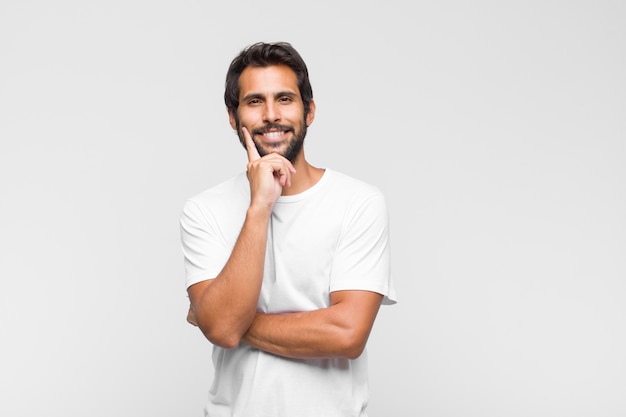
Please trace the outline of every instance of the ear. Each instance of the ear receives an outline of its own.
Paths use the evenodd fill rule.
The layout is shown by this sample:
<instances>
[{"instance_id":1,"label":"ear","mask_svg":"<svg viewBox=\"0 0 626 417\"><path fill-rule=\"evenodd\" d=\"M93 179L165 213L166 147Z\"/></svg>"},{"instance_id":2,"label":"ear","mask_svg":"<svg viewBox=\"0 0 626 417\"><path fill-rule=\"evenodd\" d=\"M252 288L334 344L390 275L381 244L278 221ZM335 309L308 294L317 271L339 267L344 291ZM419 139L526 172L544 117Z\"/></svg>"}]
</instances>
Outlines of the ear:
<instances>
[{"instance_id":1,"label":"ear","mask_svg":"<svg viewBox=\"0 0 626 417\"><path fill-rule=\"evenodd\" d=\"M306 125L307 127L311 125L314 119L315 115L316 106L314 101L315 100L311 99L310 104L309 111L306 117Z\"/></svg>"},{"instance_id":2,"label":"ear","mask_svg":"<svg viewBox=\"0 0 626 417\"><path fill-rule=\"evenodd\" d=\"M233 130L237 131L237 125L235 117L233 113L230 109L228 109L229 121L230 124Z\"/></svg>"}]
</instances>

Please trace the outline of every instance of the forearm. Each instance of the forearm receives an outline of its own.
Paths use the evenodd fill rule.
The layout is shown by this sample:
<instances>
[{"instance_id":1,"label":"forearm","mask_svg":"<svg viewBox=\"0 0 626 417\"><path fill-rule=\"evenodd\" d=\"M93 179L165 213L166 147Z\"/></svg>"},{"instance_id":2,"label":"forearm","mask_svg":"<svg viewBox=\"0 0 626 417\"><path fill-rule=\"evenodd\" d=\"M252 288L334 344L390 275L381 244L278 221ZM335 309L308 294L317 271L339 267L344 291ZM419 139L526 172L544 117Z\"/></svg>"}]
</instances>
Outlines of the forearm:
<instances>
[{"instance_id":1,"label":"forearm","mask_svg":"<svg viewBox=\"0 0 626 417\"><path fill-rule=\"evenodd\" d=\"M346 350L346 333L349 329L332 320L327 308L310 312L302 312L278 314L269 314L257 313L254 320L243 337L243 341L261 350L281 356L299 359L310 359L348 356Z\"/></svg>"},{"instance_id":2,"label":"forearm","mask_svg":"<svg viewBox=\"0 0 626 417\"><path fill-rule=\"evenodd\" d=\"M269 314L257 313L252 323L243 337L243 341L261 350L284 357L303 359L329 358L340 357L353 359L359 356L364 349L383 296L372 292L360 291L345 291L331 297L331 307L312 311L277 314Z\"/></svg>"},{"instance_id":3,"label":"forearm","mask_svg":"<svg viewBox=\"0 0 626 417\"><path fill-rule=\"evenodd\" d=\"M193 312L197 324L211 342L224 347L233 347L237 345L240 338L249 326L255 315L263 276L269 215L251 208L247 212L245 220L230 257L217 277L209 282L197 284L203 284L198 288L191 287L189 292Z\"/></svg>"}]
</instances>

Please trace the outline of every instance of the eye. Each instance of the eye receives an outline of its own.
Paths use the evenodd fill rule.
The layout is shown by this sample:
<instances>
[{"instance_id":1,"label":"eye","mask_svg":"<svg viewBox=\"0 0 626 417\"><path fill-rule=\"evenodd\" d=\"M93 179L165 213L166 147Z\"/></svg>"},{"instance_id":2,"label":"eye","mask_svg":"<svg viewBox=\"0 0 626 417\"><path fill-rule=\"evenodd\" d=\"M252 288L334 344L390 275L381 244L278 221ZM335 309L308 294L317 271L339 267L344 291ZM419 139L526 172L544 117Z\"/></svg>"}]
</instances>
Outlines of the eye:
<instances>
[{"instance_id":1,"label":"eye","mask_svg":"<svg viewBox=\"0 0 626 417\"><path fill-rule=\"evenodd\" d=\"M251 105L260 104L261 102L261 100L254 98L256 99L252 99L248 101L248 104Z\"/></svg>"},{"instance_id":2,"label":"eye","mask_svg":"<svg viewBox=\"0 0 626 417\"><path fill-rule=\"evenodd\" d=\"M281 96L278 101L281 103L290 103L294 100L291 97L287 96Z\"/></svg>"}]
</instances>

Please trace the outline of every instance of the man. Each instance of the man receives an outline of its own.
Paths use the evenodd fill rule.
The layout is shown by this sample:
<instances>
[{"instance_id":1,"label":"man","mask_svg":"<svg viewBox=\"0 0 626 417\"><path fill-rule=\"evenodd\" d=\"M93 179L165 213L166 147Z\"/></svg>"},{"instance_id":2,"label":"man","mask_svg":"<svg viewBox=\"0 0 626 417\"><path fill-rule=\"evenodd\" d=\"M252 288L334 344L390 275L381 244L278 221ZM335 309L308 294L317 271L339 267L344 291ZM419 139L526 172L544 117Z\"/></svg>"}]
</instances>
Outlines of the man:
<instances>
[{"instance_id":1,"label":"man","mask_svg":"<svg viewBox=\"0 0 626 417\"><path fill-rule=\"evenodd\" d=\"M387 208L383 195L377 188L332 170L315 167L305 160L303 142L316 110L306 65L297 51L288 43L257 43L246 48L233 60L227 73L225 99L230 123L247 152L248 162L246 171L191 198L185 203L181 217L182 246L185 259L186 284L190 301L188 321L198 326L213 346L214 379L205 416L365 417L368 398L366 343L381 304L395 304L395 295L390 272Z\"/></svg>"}]
</instances>

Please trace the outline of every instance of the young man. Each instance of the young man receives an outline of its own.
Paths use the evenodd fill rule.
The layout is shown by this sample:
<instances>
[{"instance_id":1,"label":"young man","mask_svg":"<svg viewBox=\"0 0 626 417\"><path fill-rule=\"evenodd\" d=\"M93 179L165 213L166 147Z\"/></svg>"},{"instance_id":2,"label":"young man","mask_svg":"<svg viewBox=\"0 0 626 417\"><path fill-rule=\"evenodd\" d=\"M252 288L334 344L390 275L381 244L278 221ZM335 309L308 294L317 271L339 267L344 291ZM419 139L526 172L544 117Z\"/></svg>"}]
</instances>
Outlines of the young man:
<instances>
[{"instance_id":1,"label":"young man","mask_svg":"<svg viewBox=\"0 0 626 417\"><path fill-rule=\"evenodd\" d=\"M387 211L384 197L377 188L327 168L316 168L305 159L303 142L316 110L306 65L297 51L288 43L257 43L246 48L232 61L226 77L225 100L230 122L247 152L248 162L246 171L189 199L184 205L181 221L182 244L185 261L186 284L191 304L187 320L198 327L212 344L215 375L205 416L284 417L365 417L368 398L366 343L381 304L395 304L395 294L391 278Z\"/></svg>"}]
</instances>

